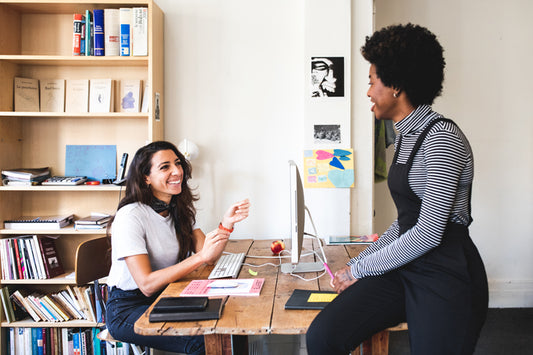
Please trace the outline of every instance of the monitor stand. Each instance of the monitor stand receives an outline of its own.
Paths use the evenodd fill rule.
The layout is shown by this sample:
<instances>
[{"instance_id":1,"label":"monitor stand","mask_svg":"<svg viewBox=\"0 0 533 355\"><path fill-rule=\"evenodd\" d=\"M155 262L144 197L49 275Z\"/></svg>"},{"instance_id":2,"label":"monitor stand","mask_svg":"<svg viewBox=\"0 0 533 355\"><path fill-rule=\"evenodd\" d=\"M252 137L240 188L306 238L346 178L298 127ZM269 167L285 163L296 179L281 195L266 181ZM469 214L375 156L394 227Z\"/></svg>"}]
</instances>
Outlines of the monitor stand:
<instances>
[{"instance_id":1,"label":"monitor stand","mask_svg":"<svg viewBox=\"0 0 533 355\"><path fill-rule=\"evenodd\" d=\"M324 271L324 266L322 262L305 262L303 263L301 262L297 264L285 263L281 264L281 271L284 273L298 273L315 272L319 272Z\"/></svg>"}]
</instances>

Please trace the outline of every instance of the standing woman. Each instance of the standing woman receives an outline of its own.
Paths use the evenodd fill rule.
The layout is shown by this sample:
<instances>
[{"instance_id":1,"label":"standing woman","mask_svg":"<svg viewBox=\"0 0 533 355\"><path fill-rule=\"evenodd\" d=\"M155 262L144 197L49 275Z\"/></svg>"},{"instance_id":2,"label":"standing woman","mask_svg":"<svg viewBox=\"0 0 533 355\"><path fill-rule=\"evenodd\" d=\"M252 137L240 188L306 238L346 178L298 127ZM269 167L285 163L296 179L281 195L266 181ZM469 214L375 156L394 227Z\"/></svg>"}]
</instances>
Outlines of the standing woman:
<instances>
[{"instance_id":1,"label":"standing woman","mask_svg":"<svg viewBox=\"0 0 533 355\"><path fill-rule=\"evenodd\" d=\"M196 225L195 210L193 203L196 199L188 185L188 180L191 176L191 165L172 143L159 141L144 146L137 151L132 161L128 175L125 196L120 202L111 227L112 257L112 265L108 279L109 293L106 312L106 324L112 336L118 340L161 350L191 354L205 354L203 336L172 337L168 336L144 336L134 333L134 323L153 302L167 285L182 278L204 264L213 264L220 256L223 251L235 223L244 220L249 214L249 201L245 200L231 206L225 214L218 228L205 235Z\"/></svg>"},{"instance_id":2,"label":"standing woman","mask_svg":"<svg viewBox=\"0 0 533 355\"><path fill-rule=\"evenodd\" d=\"M479 254L469 235L468 228L471 222L470 200L474 167L472 151L467 139L457 125L429 107L441 92L445 65L442 48L434 35L424 27L409 24L387 27L368 37L361 51L365 59L370 62L368 95L373 104L371 109L379 120L392 120L399 134L395 144L395 156L389 172L388 183L399 216L379 239L335 274L332 285L339 294L314 320L307 334L308 354L346 354L377 332L402 322L408 322L411 354L417 355L438 354L448 355L473 353L488 307L488 293L485 269Z\"/></svg>"}]
</instances>

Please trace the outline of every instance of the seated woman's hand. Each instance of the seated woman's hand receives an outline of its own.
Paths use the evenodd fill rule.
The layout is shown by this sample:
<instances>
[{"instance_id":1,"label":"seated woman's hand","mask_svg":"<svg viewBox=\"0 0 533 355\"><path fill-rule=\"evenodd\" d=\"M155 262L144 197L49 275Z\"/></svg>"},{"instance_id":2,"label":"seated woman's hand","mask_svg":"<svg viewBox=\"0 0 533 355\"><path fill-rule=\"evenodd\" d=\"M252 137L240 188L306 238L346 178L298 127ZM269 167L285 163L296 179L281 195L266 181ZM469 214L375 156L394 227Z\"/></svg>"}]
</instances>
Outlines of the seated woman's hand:
<instances>
[{"instance_id":1,"label":"seated woman's hand","mask_svg":"<svg viewBox=\"0 0 533 355\"><path fill-rule=\"evenodd\" d=\"M205 263L210 265L215 263L222 253L225 247L230 236L229 232L217 229L210 232L206 235L204 243L202 248L199 254L201 255Z\"/></svg>"},{"instance_id":2,"label":"seated woman's hand","mask_svg":"<svg viewBox=\"0 0 533 355\"><path fill-rule=\"evenodd\" d=\"M340 293L353 284L359 280L354 278L351 272L350 266L346 266L335 273L334 278L331 282L331 286L334 288L337 293Z\"/></svg>"},{"instance_id":3,"label":"seated woman's hand","mask_svg":"<svg viewBox=\"0 0 533 355\"><path fill-rule=\"evenodd\" d=\"M222 221L222 226L230 230L233 229L235 223L239 222L247 218L249 213L250 203L248 199L245 199L230 206L224 215Z\"/></svg>"}]
</instances>

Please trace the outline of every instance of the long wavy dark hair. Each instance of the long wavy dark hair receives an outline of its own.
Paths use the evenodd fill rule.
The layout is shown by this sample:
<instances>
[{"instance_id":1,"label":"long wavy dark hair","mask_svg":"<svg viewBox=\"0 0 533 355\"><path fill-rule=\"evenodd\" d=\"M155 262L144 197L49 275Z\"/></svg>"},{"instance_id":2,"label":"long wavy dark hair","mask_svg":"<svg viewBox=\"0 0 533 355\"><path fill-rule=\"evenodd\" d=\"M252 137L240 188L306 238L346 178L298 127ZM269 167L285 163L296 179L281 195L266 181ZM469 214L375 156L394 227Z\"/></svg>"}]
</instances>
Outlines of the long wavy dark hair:
<instances>
[{"instance_id":1,"label":"long wavy dark hair","mask_svg":"<svg viewBox=\"0 0 533 355\"><path fill-rule=\"evenodd\" d=\"M162 150L172 150L180 160L183 169L182 190L180 194L172 196L169 213L173 220L177 238L180 248L178 256L180 261L185 259L194 251L193 234L193 226L196 221L196 210L193 203L198 200L197 196L193 193L188 185L188 181L191 177L192 168L189 162L172 143L165 141L155 141L139 149L136 153L132 161L127 175L125 196L120 200L117 210L129 204L137 202L150 206L155 198L150 188L146 183L145 179L150 173L152 166L152 158L155 153Z\"/></svg>"}]
</instances>

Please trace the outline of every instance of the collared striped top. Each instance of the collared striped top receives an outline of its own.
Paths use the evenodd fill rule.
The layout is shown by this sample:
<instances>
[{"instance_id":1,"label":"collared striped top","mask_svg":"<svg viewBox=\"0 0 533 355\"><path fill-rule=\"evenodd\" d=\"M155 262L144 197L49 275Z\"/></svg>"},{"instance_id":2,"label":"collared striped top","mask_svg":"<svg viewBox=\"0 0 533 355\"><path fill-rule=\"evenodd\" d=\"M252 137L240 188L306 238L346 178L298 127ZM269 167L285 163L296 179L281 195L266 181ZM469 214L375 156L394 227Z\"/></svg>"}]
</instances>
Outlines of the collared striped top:
<instances>
[{"instance_id":1,"label":"collared striped top","mask_svg":"<svg viewBox=\"0 0 533 355\"><path fill-rule=\"evenodd\" d=\"M379 275L400 267L423 255L440 244L448 221L468 226L470 219L469 198L474 169L472 152L468 140L455 124L447 122L438 122L430 130L419 150L415 155L408 179L411 189L422 201L420 213L416 225L400 236L398 222L394 221L384 234L357 257L351 259L348 263L355 278ZM399 133L394 148L399 149L397 163L402 164L406 163L419 135L430 122L442 116L426 105L418 107L404 119L394 124ZM401 147L397 148L400 135L402 136Z\"/></svg>"}]
</instances>

